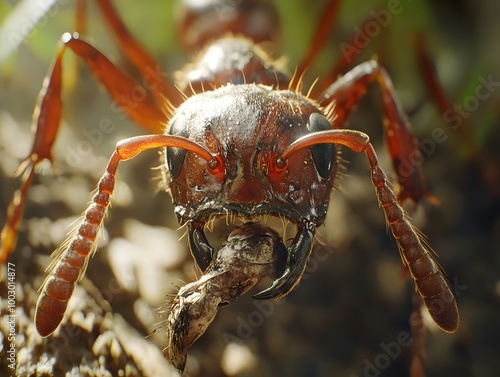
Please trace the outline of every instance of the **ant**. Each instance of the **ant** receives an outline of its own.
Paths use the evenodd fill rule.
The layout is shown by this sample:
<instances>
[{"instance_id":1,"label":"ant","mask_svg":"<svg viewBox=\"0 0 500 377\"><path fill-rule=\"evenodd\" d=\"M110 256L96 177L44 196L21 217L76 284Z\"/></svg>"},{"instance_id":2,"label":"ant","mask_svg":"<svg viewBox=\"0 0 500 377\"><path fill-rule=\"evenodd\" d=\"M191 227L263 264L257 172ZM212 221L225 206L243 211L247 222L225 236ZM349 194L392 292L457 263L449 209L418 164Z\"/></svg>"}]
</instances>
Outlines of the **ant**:
<instances>
[{"instance_id":1,"label":"ant","mask_svg":"<svg viewBox=\"0 0 500 377\"><path fill-rule=\"evenodd\" d=\"M69 49L83 60L123 111L135 122L152 134L124 139L118 143L79 226L55 254L49 274L42 287L35 314L36 329L44 338L55 331L63 319L69 300L95 249L95 241L115 188L115 178L120 162L131 159L147 149L164 150L164 177L180 224L187 226L189 246L197 266L204 272L214 257L215 250L205 236L205 224L215 218L234 215L249 219L264 216L282 217L296 225L297 232L287 251L285 268L267 289L253 296L259 300L284 297L299 283L312 250L316 228L323 225L339 166L339 148L344 147L367 156L370 175L377 197L402 258L433 320L445 332L455 332L459 323L458 309L453 293L441 269L432 257L430 247L412 224L401 203L408 199L417 203L426 192L420 170L403 172L400 165L417 152L408 119L398 100L389 75L377 59L364 62L332 81L333 72L306 93L301 92L306 69L325 44L326 25L331 25L341 1L329 0L309 52L291 77L260 45L271 42L275 33L277 13L270 2L253 0L236 2L231 8L231 17L217 18L217 0L203 9L190 8L186 0L180 23L181 42L192 49L202 49L198 57L178 77L175 85L156 71L157 64L128 31L118 16L110 0L96 0L98 6L129 62L144 78L142 85L146 96L139 101L125 93L133 93L138 83L77 34L63 34L54 64L44 83L34 115L36 130L32 150L18 170L22 182L9 207L7 221L2 231L0 261L4 264L14 248L25 198L39 163L45 160L53 162L51 150L57 136L61 113L62 58ZM344 128L347 118L372 83L381 88L385 139L400 188L397 196L390 185L367 133ZM254 28L255 15L265 15L259 28Z\"/></svg>"}]
</instances>

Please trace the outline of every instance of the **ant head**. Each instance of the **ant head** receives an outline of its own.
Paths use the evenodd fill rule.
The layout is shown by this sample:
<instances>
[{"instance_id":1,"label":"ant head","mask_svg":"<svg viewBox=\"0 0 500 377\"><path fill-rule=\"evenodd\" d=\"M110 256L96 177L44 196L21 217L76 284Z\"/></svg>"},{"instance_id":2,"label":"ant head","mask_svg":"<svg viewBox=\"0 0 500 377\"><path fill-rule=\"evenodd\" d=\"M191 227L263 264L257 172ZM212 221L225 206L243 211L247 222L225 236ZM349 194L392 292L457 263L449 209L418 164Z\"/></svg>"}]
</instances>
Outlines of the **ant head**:
<instances>
[{"instance_id":1,"label":"ant head","mask_svg":"<svg viewBox=\"0 0 500 377\"><path fill-rule=\"evenodd\" d=\"M265 214L284 216L296 224L310 222L319 225L324 220L337 167L336 147L331 144L315 144L295 151L284 159L282 155L293 142L303 136L331 129L331 125L314 102L299 94L291 91L276 91L267 86L251 85L229 85L216 90L193 96L181 105L172 119L166 132L170 135L181 136L202 145L214 155L214 159L208 161L197 154L180 148L166 147L166 179L180 222L194 221L203 222L211 218L228 214L237 214L247 218Z\"/></svg>"}]
</instances>

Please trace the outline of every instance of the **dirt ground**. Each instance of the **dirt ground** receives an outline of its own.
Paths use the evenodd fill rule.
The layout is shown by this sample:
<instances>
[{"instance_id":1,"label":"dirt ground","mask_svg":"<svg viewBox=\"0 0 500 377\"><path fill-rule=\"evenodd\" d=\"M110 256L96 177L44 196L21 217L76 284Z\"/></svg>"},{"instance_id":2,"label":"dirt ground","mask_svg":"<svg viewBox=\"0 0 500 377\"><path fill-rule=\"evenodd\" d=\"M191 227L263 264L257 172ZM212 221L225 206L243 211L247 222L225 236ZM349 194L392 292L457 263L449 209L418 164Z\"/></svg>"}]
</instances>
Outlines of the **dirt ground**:
<instances>
[{"instance_id":1,"label":"dirt ground","mask_svg":"<svg viewBox=\"0 0 500 377\"><path fill-rule=\"evenodd\" d=\"M159 157L155 151L125 163L119 169L117 192L107 217L98 250L72 300L66 320L55 335L44 340L34 332L33 318L37 295L51 252L63 241L68 228L84 210L117 140L144 133L113 110L109 99L82 64L75 75L68 73L63 124L55 150L57 174L44 165L29 193L16 251L10 261L15 271L16 297L16 372L9 370L8 282L6 273L0 285L0 375L26 376L178 376L160 352L166 345L164 304L182 284L197 278L183 229L179 230L168 194L158 190ZM377 54L387 68L413 124L423 153L422 168L430 191L441 203L437 206L424 199L412 216L418 228L426 234L457 295L461 321L458 331L449 335L430 325L425 340L426 376L494 377L500 369L500 152L500 92L495 82L500 81L500 28L494 16L499 9L494 0L477 3L444 1L400 2L401 10L371 38L359 61ZM370 181L365 156L343 151L346 168L332 197L327 221L318 231L318 241L301 284L284 301L252 301L250 293L221 310L205 335L190 349L186 376L407 376L412 346L409 323L414 287L404 276L396 244L388 233ZM30 121L36 97L61 33L71 27L73 8L63 4L0 64L0 224L4 224L7 205L19 182L11 177L20 161L28 154L31 142ZM152 2L150 9L127 8L123 16L169 73L188 59L168 44L175 43L171 24L160 19L166 2ZM305 1L279 2L284 22L283 50L293 68L304 51L320 7ZM338 59L343 41L350 41L371 12L389 8L387 2L351 2L343 6L328 50L311 70L310 81ZM439 113L424 88L418 71L411 37L416 30L423 30L449 100L462 111L457 119ZM375 88L360 104L348 127L365 131L371 136L384 166L390 171L383 145L379 93ZM91 17L90 39L113 56L118 56L98 17ZM115 125L109 133L98 132L103 120ZM11 1L0 3L0 15L10 13ZM158 31L153 37L143 26L145 22ZM253 293L270 283L264 281Z\"/></svg>"}]
</instances>

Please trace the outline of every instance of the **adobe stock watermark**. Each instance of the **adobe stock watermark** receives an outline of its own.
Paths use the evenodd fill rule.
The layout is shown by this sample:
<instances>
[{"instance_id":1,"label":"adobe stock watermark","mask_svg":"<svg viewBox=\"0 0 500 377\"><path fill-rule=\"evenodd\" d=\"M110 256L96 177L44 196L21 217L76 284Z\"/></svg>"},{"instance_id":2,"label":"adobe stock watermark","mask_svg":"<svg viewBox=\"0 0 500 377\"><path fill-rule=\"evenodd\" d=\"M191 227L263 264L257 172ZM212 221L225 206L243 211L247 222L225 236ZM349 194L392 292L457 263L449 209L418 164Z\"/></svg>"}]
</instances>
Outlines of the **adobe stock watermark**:
<instances>
[{"instance_id":1,"label":"adobe stock watermark","mask_svg":"<svg viewBox=\"0 0 500 377\"><path fill-rule=\"evenodd\" d=\"M400 14L405 9L401 0L389 0L385 9L373 10L370 13L370 18L362 27L356 26L354 29L355 34L352 43L341 42L340 46L341 50L348 64L361 52L361 50L369 45L372 39L379 35L381 31L389 25L394 15ZM403 2L410 2L413 0L406 0Z\"/></svg>"},{"instance_id":2,"label":"adobe stock watermark","mask_svg":"<svg viewBox=\"0 0 500 377\"><path fill-rule=\"evenodd\" d=\"M213 3L213 6L218 16L221 21L234 20L237 14L236 8L241 4L243 0L218 0Z\"/></svg>"},{"instance_id":3,"label":"adobe stock watermark","mask_svg":"<svg viewBox=\"0 0 500 377\"><path fill-rule=\"evenodd\" d=\"M482 75L477 77L477 84L473 95L468 96L460 103L455 103L442 114L442 118L449 126L452 131L458 131L463 124L464 120L470 117L472 113L479 109L481 102L485 101L490 98L500 85L500 81L496 81L491 72L486 78ZM431 132L430 137L415 141L417 148L409 154L407 158L398 157L398 174L403 177L407 177L414 173L414 171L424 163L425 159L429 157L435 153L438 145L446 142L449 138L448 131L441 127L436 127Z\"/></svg>"},{"instance_id":4,"label":"adobe stock watermark","mask_svg":"<svg viewBox=\"0 0 500 377\"><path fill-rule=\"evenodd\" d=\"M9 262L7 265L7 275L6 279L7 285L7 295L6 299L7 303L7 312L2 316L6 319L8 327L8 333L6 341L4 344L6 353L7 366L12 372L16 370L17 357L16 330L17 321L16 306L16 272L15 265Z\"/></svg>"},{"instance_id":5,"label":"adobe stock watermark","mask_svg":"<svg viewBox=\"0 0 500 377\"><path fill-rule=\"evenodd\" d=\"M474 94L466 97L460 105L456 103L450 108L443 113L443 120L448 123L453 131L457 130L462 126L463 120L469 118L471 114L479 109L480 103L489 99L494 92L500 85L500 81L496 81L491 73L486 78L482 75L477 78L478 84L475 89Z\"/></svg>"},{"instance_id":6,"label":"adobe stock watermark","mask_svg":"<svg viewBox=\"0 0 500 377\"><path fill-rule=\"evenodd\" d=\"M246 317L238 316L237 321L236 334L225 332L222 337L227 344L231 342L240 343L248 339L253 335L255 330L260 327L265 323L265 319L271 317L275 311L275 307L282 304L287 299L282 299L278 300L253 300L253 305L255 306L255 310L251 311ZM319 267L320 263L324 262L330 257L333 252L332 248L326 247L315 247L309 259L303 276L301 280L307 280L311 274L315 272ZM299 286L295 289L300 289L300 284Z\"/></svg>"},{"instance_id":7,"label":"adobe stock watermark","mask_svg":"<svg viewBox=\"0 0 500 377\"><path fill-rule=\"evenodd\" d=\"M82 332L88 331L79 326L65 326L63 325L59 327L54 336L47 338L46 350L49 355L53 356L57 356L60 350L70 345L75 338L81 336ZM121 271L119 277L113 276L108 280L107 285L99 290L102 298L112 305L115 296L127 291L123 284L129 285L126 282L131 282L136 280L136 277L131 273Z\"/></svg>"},{"instance_id":8,"label":"adobe stock watermark","mask_svg":"<svg viewBox=\"0 0 500 377\"><path fill-rule=\"evenodd\" d=\"M155 91L163 82L168 74L160 69L162 68L158 65L154 68L148 66L146 74L142 78L141 82L131 88L129 92L121 94L118 99L113 100L110 106L112 113L117 114L120 120L124 120L127 118L134 120L133 113L138 111L139 106L143 103L148 100L151 95L149 92ZM90 130L82 130L81 132L84 137L74 145L66 145L66 151L65 162L67 167L74 168L81 164L93 153L95 148L101 145L105 139L116 130L116 125L111 118L105 117L99 121L98 126Z\"/></svg>"},{"instance_id":9,"label":"adobe stock watermark","mask_svg":"<svg viewBox=\"0 0 500 377\"><path fill-rule=\"evenodd\" d=\"M112 102L111 107L112 112L118 113L121 120L127 118L134 119L133 112L152 95L147 93L154 91L165 82L168 77L167 72L163 71L158 63L155 67L146 67L146 71L143 76L140 82L139 82L126 93L121 93L119 97ZM146 106L154 106L152 105L143 105Z\"/></svg>"},{"instance_id":10,"label":"adobe stock watermark","mask_svg":"<svg viewBox=\"0 0 500 377\"><path fill-rule=\"evenodd\" d=\"M25 43L36 36L40 29L49 24L50 20L58 14L61 6L70 2L70 0L41 0L37 1L29 1L19 5L8 17L0 29L0 40L7 39L10 45L10 51L15 50L21 43ZM0 57L4 54L1 52Z\"/></svg>"},{"instance_id":11,"label":"adobe stock watermark","mask_svg":"<svg viewBox=\"0 0 500 377\"><path fill-rule=\"evenodd\" d=\"M77 337L84 331L81 327L75 326L60 326L56 333L48 338L47 337L46 350L48 355L55 356L59 354L60 350L65 348L69 346L74 340Z\"/></svg>"},{"instance_id":12,"label":"adobe stock watermark","mask_svg":"<svg viewBox=\"0 0 500 377\"><path fill-rule=\"evenodd\" d=\"M383 342L379 344L381 351L372 358L365 358L363 361L363 371L361 375L351 374L350 377L380 377L384 371L389 368L392 363L403 354L405 348L409 347L413 344L414 340L413 336L407 331L402 331L397 334L395 341ZM442 295L433 301L433 309L437 314L441 314L446 309L446 304L450 303L453 298ZM423 333L426 327L422 320L422 317L417 313L411 313L409 320L412 329L416 329L417 333ZM469 286L458 284L458 278L455 278L451 287L455 297L459 297Z\"/></svg>"},{"instance_id":13,"label":"adobe stock watermark","mask_svg":"<svg viewBox=\"0 0 500 377\"><path fill-rule=\"evenodd\" d=\"M90 130L82 130L81 133L85 138L81 140L74 145L66 145L65 150L66 148L65 162L68 167L75 168L87 159L93 152L94 148L102 144L105 138L115 130L116 126L110 118L103 118L99 123L98 127Z\"/></svg>"}]
</instances>

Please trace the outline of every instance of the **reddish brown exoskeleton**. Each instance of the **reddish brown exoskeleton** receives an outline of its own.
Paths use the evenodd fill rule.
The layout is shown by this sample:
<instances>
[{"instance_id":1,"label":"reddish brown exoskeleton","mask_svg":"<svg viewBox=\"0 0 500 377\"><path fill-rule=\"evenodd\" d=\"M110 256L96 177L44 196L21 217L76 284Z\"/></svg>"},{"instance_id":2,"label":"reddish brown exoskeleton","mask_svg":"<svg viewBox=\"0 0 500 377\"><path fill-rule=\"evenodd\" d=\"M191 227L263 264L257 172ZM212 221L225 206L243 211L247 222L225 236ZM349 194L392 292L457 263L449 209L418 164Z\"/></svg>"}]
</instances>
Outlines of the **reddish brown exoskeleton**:
<instances>
[{"instance_id":1,"label":"reddish brown exoskeleton","mask_svg":"<svg viewBox=\"0 0 500 377\"><path fill-rule=\"evenodd\" d=\"M362 63L337 80L319 85L325 90L313 96L301 94L301 79L305 69L324 44L325 27L318 29L309 53L294 76L289 77L257 43L269 40L275 33L277 15L272 6L264 1L242 1L231 5L232 17L222 19L210 14L218 5L209 4L203 9L185 8L180 35L190 37L184 43L190 46L206 46L197 61L187 67L177 83L180 91L162 77L155 77L158 83L147 88L148 99L134 104L124 93L130 92L138 83L116 67L96 49L76 35L65 34L54 65L44 85L35 114L37 129L31 154L23 164L23 185L12 201L7 222L2 232L2 262L6 259L14 247L18 225L21 219L23 202L36 165L43 159L52 160L51 151L58 129L61 109L61 63L64 52L69 48L83 59L113 97L137 123L156 134L131 138L118 143L90 205L76 231L56 253L38 302L35 319L38 332L43 336L49 336L60 324L76 283L81 277L95 246L95 240L114 190L116 172L120 162L134 157L146 149L165 148L164 173L179 222L187 225L191 251L199 268L204 272L215 253L204 233L205 224L211 219L233 214L250 219L263 215L282 216L297 226L297 233L287 252L288 256L283 274L267 289L253 296L259 300L287 295L300 280L311 252L316 228L324 222L339 162L338 147L343 146L367 156L371 178L379 201L403 259L433 319L444 331L453 332L458 328L459 316L455 298L443 273L431 256L428 246L412 225L400 202L405 199L417 201L426 193L418 168L407 174L401 173L400 164L416 151L408 120L399 103L387 72L374 60ZM384 116L384 134L400 188L398 196L393 193L367 134L342 128L347 117L373 82L381 87ZM117 16L109 0L96 1L130 62L144 75L154 72L156 64L132 37ZM332 0L325 10L321 25L330 25L341 2ZM249 32L257 14L267 16L256 34ZM167 99L171 113L166 116ZM163 123L169 123L163 134ZM225 35L230 30L235 36Z\"/></svg>"}]
</instances>

